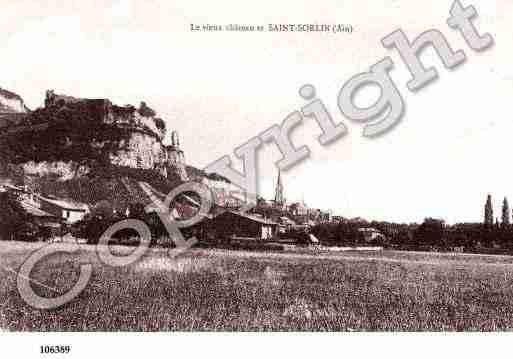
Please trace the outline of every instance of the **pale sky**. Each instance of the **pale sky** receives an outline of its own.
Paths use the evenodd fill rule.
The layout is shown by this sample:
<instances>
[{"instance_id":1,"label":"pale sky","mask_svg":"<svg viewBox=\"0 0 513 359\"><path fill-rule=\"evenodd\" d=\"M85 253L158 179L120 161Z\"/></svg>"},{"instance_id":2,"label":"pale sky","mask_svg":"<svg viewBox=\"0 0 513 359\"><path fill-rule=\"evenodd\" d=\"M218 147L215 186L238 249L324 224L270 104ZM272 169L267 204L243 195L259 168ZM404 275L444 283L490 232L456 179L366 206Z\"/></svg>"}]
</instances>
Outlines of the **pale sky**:
<instances>
[{"instance_id":1,"label":"pale sky","mask_svg":"<svg viewBox=\"0 0 513 359\"><path fill-rule=\"evenodd\" d=\"M286 199L295 200L303 198L312 207L327 209L344 216L401 221L419 221L428 216L444 218L449 222L480 221L487 192L493 195L496 215L500 217L500 205L505 195L513 205L512 150L509 145L513 130L513 42L513 1L465 0L462 5L475 5L480 17L475 23L481 33L490 32L495 40L495 46L479 55L469 48L459 33L445 25L453 0L281 1L134 1L37 1L3 1L0 16L2 52L0 56L0 86L20 94L31 108L42 106L45 89L80 97L107 98L120 105L145 101L165 119L169 128L178 130L188 163L202 168L302 107L306 102L298 96L298 87L311 82L337 122L344 121L350 133L326 148L315 141L320 131L314 120L308 118L292 133L296 145L309 145L311 156L283 174ZM394 130L377 139L361 137L362 126L345 118L337 108L337 96L345 81L379 61L389 55L396 64L391 74L407 105L404 118ZM423 58L427 66L436 65L440 79L414 94L405 87L410 76L397 52L383 48L380 39L401 27L411 40L427 29L437 28L446 36L453 48L465 51L468 61L453 71L446 71L431 49L425 52ZM189 32L190 24L250 24L266 26L270 23L332 23L353 24L354 34L298 33L221 33ZM281 157L275 146L269 143L259 152L260 192L270 199L276 172L274 164ZM377 95L376 91L364 90L358 100L370 105Z\"/></svg>"}]
</instances>

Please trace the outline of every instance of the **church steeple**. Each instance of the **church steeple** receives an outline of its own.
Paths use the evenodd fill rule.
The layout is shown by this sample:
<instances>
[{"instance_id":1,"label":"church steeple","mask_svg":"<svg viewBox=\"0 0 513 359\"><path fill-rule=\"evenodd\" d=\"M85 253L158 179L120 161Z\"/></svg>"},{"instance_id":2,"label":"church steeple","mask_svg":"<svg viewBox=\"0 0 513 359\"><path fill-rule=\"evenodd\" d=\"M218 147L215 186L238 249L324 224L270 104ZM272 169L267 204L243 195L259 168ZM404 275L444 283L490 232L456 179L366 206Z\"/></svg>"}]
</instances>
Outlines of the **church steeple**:
<instances>
[{"instance_id":1,"label":"church steeple","mask_svg":"<svg viewBox=\"0 0 513 359\"><path fill-rule=\"evenodd\" d=\"M276 204L283 204L284 202L283 190L283 186L281 178L281 172L282 171L278 170L278 177L275 190L275 196L274 200Z\"/></svg>"},{"instance_id":2,"label":"church steeple","mask_svg":"<svg viewBox=\"0 0 513 359\"><path fill-rule=\"evenodd\" d=\"M184 152L180 148L179 136L177 131L172 131L171 136L171 145L166 146L167 156L167 170L168 176L174 173L183 181L187 181L188 177L184 155Z\"/></svg>"}]
</instances>

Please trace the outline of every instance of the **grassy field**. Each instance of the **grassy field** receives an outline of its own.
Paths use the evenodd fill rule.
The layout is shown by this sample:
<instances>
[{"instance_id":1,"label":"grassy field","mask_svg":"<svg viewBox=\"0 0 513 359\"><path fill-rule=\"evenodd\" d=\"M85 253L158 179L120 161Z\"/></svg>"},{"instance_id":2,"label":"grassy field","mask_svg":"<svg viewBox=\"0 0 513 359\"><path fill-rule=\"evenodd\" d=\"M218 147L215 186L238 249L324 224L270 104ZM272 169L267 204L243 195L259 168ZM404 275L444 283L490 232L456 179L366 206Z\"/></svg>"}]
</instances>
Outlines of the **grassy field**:
<instances>
[{"instance_id":1,"label":"grassy field","mask_svg":"<svg viewBox=\"0 0 513 359\"><path fill-rule=\"evenodd\" d=\"M0 242L0 327L5 330L52 331L81 331L252 330L372 331L377 330L507 330L513 327L513 257L500 256L460 255L385 251L371 253L355 252L306 254L292 253L271 253L202 249L192 250L176 259L167 258L165 250L151 250L142 260L128 267L114 268L104 266L95 259L94 247L86 247L77 255L60 254L47 258L36 267L32 274L33 279L65 291L77 280L79 264L92 260L94 267L93 277L85 291L72 302L56 310L45 311L35 310L24 303L16 289L16 276L9 269L17 269L26 257L41 244ZM34 283L33 288L40 294L50 295L47 289Z\"/></svg>"}]
</instances>

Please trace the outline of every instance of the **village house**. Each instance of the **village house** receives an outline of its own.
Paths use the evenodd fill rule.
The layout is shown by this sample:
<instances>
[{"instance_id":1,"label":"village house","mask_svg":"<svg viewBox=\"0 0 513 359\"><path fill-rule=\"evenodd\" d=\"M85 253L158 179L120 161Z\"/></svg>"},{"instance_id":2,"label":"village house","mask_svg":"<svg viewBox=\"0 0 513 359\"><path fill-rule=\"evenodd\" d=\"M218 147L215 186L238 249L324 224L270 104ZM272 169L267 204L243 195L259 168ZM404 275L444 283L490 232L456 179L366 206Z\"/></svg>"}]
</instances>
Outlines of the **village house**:
<instances>
[{"instance_id":1,"label":"village house","mask_svg":"<svg viewBox=\"0 0 513 359\"><path fill-rule=\"evenodd\" d=\"M89 211L88 206L84 204L79 203L67 200L58 199L54 197L46 197L38 195L36 200L38 200L40 204L40 209L53 215L63 219L67 224L72 224L77 222L84 218L84 217Z\"/></svg>"},{"instance_id":2,"label":"village house","mask_svg":"<svg viewBox=\"0 0 513 359\"><path fill-rule=\"evenodd\" d=\"M33 223L41 229L44 229L48 236L55 235L60 235L64 219L51 213L45 211L40 208L40 203L37 199L37 197L34 193L30 191L24 186L16 186L9 183L0 184L0 192L10 192L16 195L21 206L32 219ZM39 234L44 233L40 231Z\"/></svg>"},{"instance_id":3,"label":"village house","mask_svg":"<svg viewBox=\"0 0 513 359\"><path fill-rule=\"evenodd\" d=\"M386 240L386 237L378 230L374 228L359 228L358 231L362 235L365 242L373 242Z\"/></svg>"},{"instance_id":4,"label":"village house","mask_svg":"<svg viewBox=\"0 0 513 359\"><path fill-rule=\"evenodd\" d=\"M18 198L23 207L37 218L52 218L52 223L61 223L72 224L81 220L89 211L88 205L78 203L68 200L57 199L56 197L44 196L37 194L30 190L25 186L16 186L5 182L2 186L2 190L14 193ZM60 219L54 222L53 218Z\"/></svg>"},{"instance_id":5,"label":"village house","mask_svg":"<svg viewBox=\"0 0 513 359\"><path fill-rule=\"evenodd\" d=\"M269 240L277 235L278 223L255 215L251 215L235 211L225 211L210 220L208 226L215 238L232 238L236 237L243 238L250 238L260 240Z\"/></svg>"},{"instance_id":6,"label":"village house","mask_svg":"<svg viewBox=\"0 0 513 359\"><path fill-rule=\"evenodd\" d=\"M41 227L48 228L52 234L57 234L62 226L63 219L59 217L44 211L34 206L30 203L26 201L21 201L20 203L23 209L32 217L35 224Z\"/></svg>"}]
</instances>

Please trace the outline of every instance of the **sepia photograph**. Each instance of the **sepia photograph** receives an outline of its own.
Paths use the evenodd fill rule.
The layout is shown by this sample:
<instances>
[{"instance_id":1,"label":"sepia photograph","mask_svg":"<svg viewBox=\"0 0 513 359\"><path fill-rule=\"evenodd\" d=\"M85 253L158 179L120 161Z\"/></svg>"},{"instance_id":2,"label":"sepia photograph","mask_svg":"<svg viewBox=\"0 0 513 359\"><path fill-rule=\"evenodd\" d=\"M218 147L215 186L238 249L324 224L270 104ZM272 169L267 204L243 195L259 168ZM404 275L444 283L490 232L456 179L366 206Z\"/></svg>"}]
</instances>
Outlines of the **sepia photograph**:
<instances>
[{"instance_id":1,"label":"sepia photograph","mask_svg":"<svg viewBox=\"0 0 513 359\"><path fill-rule=\"evenodd\" d=\"M513 330L513 170L511 164L513 69L512 24L513 4L510 0L356 1L345 0L240 2L105 0L86 1L21 0L2 3L0 75L0 341L13 343L35 333L26 347L34 357L86 355L87 346L71 343L67 336L124 333L135 340L148 340L158 333L204 335L254 333L280 334L293 345L322 331L321 341L336 333L346 340L360 340L363 333L394 335L438 333L504 333ZM251 335L243 342L253 346Z\"/></svg>"}]
</instances>

